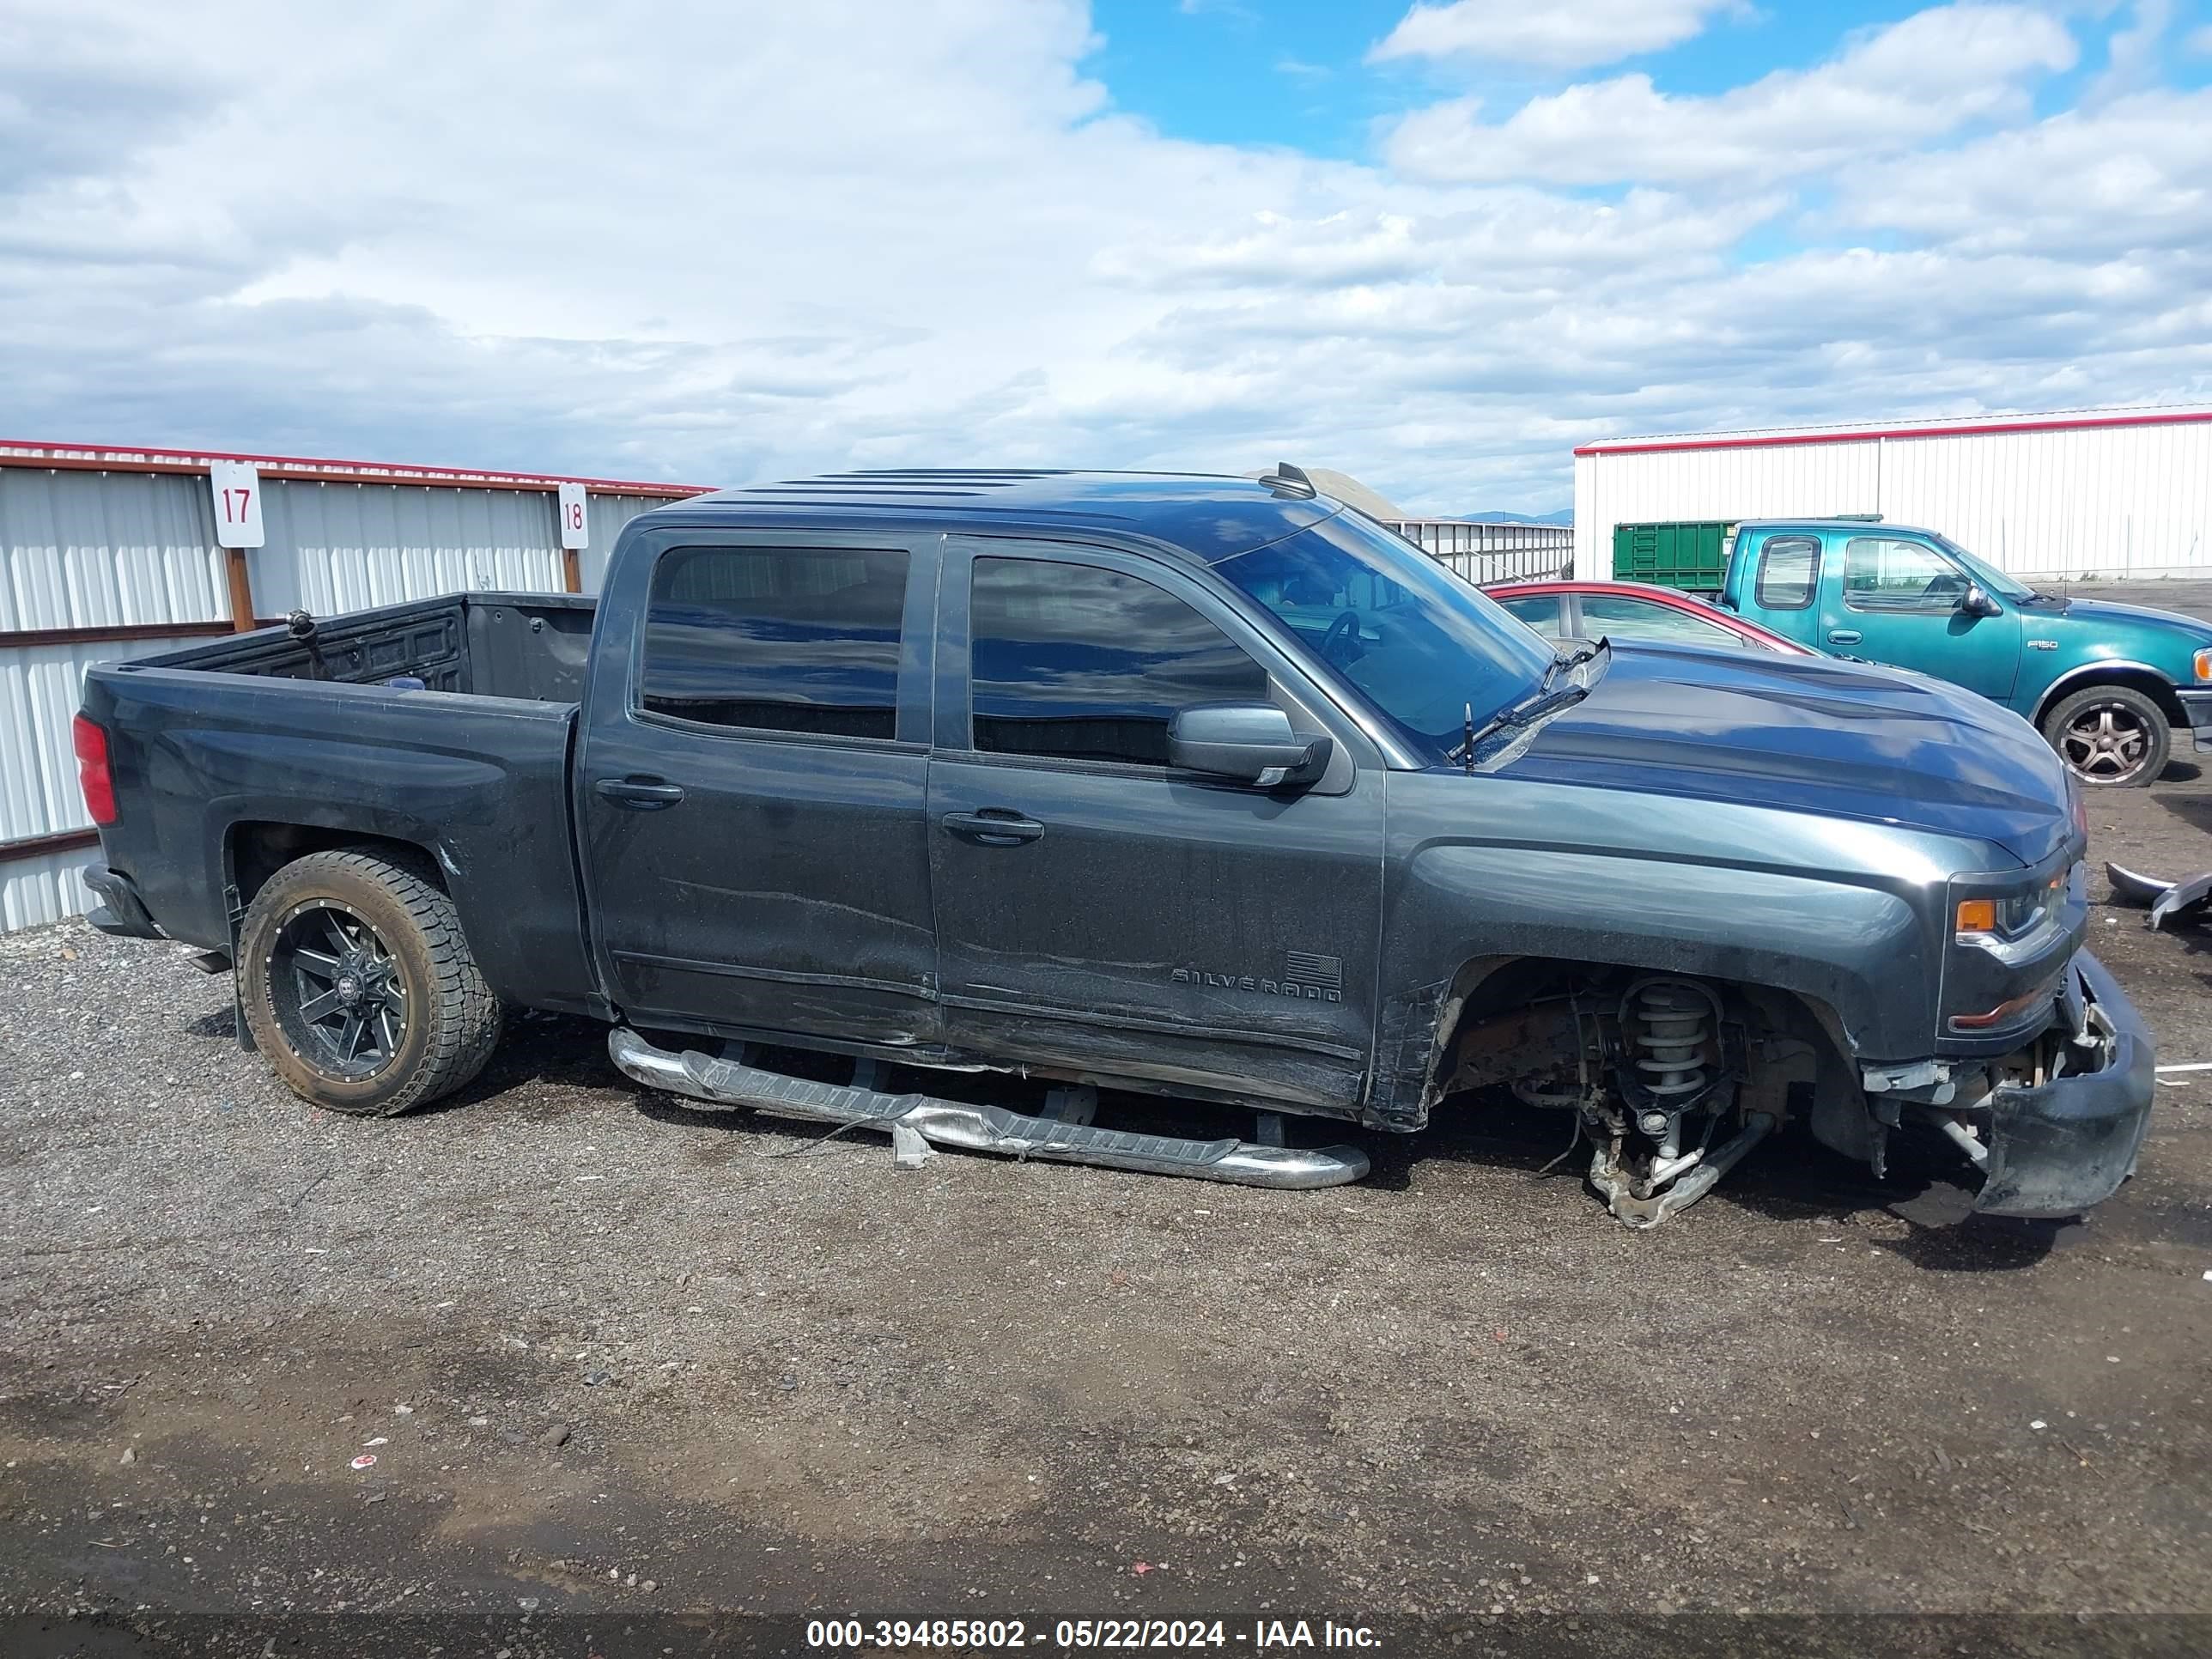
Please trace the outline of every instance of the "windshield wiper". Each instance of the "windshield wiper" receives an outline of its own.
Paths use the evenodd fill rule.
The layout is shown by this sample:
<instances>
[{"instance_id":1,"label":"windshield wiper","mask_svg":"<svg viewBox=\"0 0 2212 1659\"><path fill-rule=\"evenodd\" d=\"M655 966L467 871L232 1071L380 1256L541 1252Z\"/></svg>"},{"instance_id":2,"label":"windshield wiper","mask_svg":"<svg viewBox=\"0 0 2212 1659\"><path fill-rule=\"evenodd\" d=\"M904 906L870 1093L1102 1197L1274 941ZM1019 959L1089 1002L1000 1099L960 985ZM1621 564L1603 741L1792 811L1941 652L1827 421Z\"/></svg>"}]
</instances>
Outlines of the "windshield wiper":
<instances>
[{"instance_id":1,"label":"windshield wiper","mask_svg":"<svg viewBox=\"0 0 2212 1659\"><path fill-rule=\"evenodd\" d=\"M1551 713L1580 701L1589 692L1587 684L1570 684L1553 689L1552 683L1557 674L1593 659L1608 646L1602 642L1597 646L1584 646L1557 655L1542 677L1536 692L1494 714L1478 727L1472 714L1472 704L1467 705L1465 732L1462 746L1447 757L1460 759L1466 769L1472 771L1476 748L1483 739L1501 730L1527 726Z\"/></svg>"},{"instance_id":2,"label":"windshield wiper","mask_svg":"<svg viewBox=\"0 0 2212 1659\"><path fill-rule=\"evenodd\" d=\"M1609 642L1601 641L1599 645L1583 644L1568 651L1557 653L1545 671L1540 684L1540 690L1548 690L1555 676L1563 671L1594 659L1598 654L1601 648L1609 648Z\"/></svg>"}]
</instances>

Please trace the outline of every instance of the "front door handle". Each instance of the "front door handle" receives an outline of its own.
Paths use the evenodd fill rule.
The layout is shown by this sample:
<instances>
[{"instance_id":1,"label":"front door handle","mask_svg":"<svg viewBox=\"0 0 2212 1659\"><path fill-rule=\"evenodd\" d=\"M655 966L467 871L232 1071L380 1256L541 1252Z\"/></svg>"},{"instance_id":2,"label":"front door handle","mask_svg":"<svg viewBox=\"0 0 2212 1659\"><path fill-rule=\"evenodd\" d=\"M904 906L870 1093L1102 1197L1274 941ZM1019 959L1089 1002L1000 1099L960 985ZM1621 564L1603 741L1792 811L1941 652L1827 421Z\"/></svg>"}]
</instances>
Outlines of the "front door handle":
<instances>
[{"instance_id":1,"label":"front door handle","mask_svg":"<svg viewBox=\"0 0 2212 1659\"><path fill-rule=\"evenodd\" d=\"M940 822L950 833L985 845L1008 846L1038 841L1045 835L1046 825L1009 808L986 808L972 812L946 813Z\"/></svg>"},{"instance_id":2,"label":"front door handle","mask_svg":"<svg viewBox=\"0 0 2212 1659\"><path fill-rule=\"evenodd\" d=\"M1829 631L1826 636L1828 642L1839 645L1856 644L1861 642L1863 635L1859 630L1853 629L1836 629Z\"/></svg>"},{"instance_id":3,"label":"front door handle","mask_svg":"<svg viewBox=\"0 0 2212 1659\"><path fill-rule=\"evenodd\" d=\"M660 810L680 802L686 793L681 787L654 777L634 776L623 778L602 778L594 785L597 793L616 805L632 810L647 811Z\"/></svg>"}]
</instances>

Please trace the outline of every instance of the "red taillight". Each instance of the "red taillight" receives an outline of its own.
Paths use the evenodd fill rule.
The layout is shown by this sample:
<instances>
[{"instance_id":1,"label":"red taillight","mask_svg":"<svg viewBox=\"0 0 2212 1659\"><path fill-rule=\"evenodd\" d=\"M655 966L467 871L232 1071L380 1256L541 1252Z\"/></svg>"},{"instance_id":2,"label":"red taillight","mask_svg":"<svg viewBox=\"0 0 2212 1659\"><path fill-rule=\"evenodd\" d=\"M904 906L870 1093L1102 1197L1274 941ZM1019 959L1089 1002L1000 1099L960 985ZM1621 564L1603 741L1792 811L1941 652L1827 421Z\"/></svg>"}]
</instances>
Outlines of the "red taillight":
<instances>
[{"instance_id":1,"label":"red taillight","mask_svg":"<svg viewBox=\"0 0 2212 1659\"><path fill-rule=\"evenodd\" d=\"M94 823L104 828L114 824L118 817L106 736L103 729L80 713L73 720L73 747L78 762L82 792Z\"/></svg>"}]
</instances>

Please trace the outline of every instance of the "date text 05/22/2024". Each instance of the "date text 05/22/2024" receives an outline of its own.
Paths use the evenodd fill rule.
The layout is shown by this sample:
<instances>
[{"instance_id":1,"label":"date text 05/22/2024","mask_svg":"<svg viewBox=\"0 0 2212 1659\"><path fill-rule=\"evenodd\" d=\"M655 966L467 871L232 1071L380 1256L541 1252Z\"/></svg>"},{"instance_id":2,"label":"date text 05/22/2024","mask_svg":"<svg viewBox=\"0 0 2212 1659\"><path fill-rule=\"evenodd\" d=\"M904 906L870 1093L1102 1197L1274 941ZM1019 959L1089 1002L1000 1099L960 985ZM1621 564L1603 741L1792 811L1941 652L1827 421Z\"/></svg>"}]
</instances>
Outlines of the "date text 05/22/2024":
<instances>
[{"instance_id":1,"label":"date text 05/22/2024","mask_svg":"<svg viewBox=\"0 0 2212 1659\"><path fill-rule=\"evenodd\" d=\"M1121 1619L1036 1620L1009 1619L862 1620L810 1620L806 1628L806 1645L818 1650L939 1647L969 1651L1034 1648L1060 1650L1243 1649L1251 1651L1332 1649L1379 1652L1383 1644L1371 1626L1327 1619L1254 1620L1246 1624L1202 1619Z\"/></svg>"}]
</instances>

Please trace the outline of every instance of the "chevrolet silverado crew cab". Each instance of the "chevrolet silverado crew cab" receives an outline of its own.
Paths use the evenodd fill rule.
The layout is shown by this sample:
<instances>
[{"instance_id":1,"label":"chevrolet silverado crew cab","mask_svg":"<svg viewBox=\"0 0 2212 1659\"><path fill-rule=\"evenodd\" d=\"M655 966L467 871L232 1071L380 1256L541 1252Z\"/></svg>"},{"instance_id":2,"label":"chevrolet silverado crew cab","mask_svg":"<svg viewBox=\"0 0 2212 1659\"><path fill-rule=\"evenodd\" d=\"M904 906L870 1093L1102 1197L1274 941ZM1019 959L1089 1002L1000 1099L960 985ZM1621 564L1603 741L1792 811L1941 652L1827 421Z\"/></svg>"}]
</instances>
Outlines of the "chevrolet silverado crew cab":
<instances>
[{"instance_id":1,"label":"chevrolet silverado crew cab","mask_svg":"<svg viewBox=\"0 0 2212 1659\"><path fill-rule=\"evenodd\" d=\"M1893 1137L1948 1138L1987 1212L2069 1215L2110 1195L2133 1168L2152 1097L2152 1047L2113 979L2083 949L2085 827L2066 771L2014 716L1936 681L1814 656L1547 642L1401 539L1283 467L1262 479L1018 471L863 473L725 492L647 514L623 530L600 599L473 592L280 628L91 671L76 738L103 857L88 873L107 932L191 941L234 972L241 1034L306 1098L340 1112L395 1114L457 1088L482 1066L511 1006L605 1020L614 1064L640 1083L714 1105L859 1125L964 1147L1291 1188L1358 1179L1365 1154L1283 1133L1285 1113L1398 1132L1510 1097L1570 1118L1612 1212L1645 1226L1692 1202L1760 1139L1821 1144L1881 1170ZM1095 1121L1100 1086L1253 1109L1249 1139L1140 1133Z\"/></svg>"},{"instance_id":2,"label":"chevrolet silverado crew cab","mask_svg":"<svg viewBox=\"0 0 2212 1659\"><path fill-rule=\"evenodd\" d=\"M2212 750L2212 626L2188 617L2145 607L2047 593L1994 568L1936 532L1875 521L1763 520L1737 527L1717 604L1802 645L1918 671L1956 684L2009 708L2037 726L2078 778L2091 786L2147 787L2165 769L2175 729L2190 735L2197 750Z\"/></svg>"}]
</instances>

